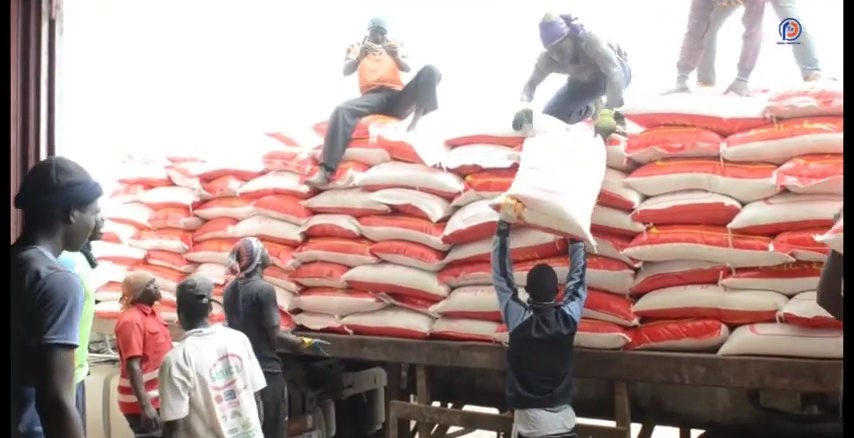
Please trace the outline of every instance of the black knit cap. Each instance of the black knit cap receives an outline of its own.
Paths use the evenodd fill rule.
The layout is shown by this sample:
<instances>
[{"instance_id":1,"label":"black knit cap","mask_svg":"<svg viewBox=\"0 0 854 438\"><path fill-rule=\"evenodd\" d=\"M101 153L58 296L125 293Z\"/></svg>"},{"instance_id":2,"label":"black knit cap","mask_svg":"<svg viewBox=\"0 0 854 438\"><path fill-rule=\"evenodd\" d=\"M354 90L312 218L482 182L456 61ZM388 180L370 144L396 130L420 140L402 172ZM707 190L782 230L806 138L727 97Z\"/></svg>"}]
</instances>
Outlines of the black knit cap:
<instances>
[{"instance_id":1,"label":"black knit cap","mask_svg":"<svg viewBox=\"0 0 854 438\"><path fill-rule=\"evenodd\" d=\"M525 289L531 299L538 302L548 302L553 301L557 293L558 283L557 275L554 269L550 266L546 264L537 264L527 273L526 285Z\"/></svg>"},{"instance_id":2,"label":"black knit cap","mask_svg":"<svg viewBox=\"0 0 854 438\"><path fill-rule=\"evenodd\" d=\"M91 204L103 195L103 191L101 187L82 166L72 160L62 157L50 157L38 163L31 168L24 178L14 201L15 208L23 210L83 207Z\"/></svg>"}]
</instances>

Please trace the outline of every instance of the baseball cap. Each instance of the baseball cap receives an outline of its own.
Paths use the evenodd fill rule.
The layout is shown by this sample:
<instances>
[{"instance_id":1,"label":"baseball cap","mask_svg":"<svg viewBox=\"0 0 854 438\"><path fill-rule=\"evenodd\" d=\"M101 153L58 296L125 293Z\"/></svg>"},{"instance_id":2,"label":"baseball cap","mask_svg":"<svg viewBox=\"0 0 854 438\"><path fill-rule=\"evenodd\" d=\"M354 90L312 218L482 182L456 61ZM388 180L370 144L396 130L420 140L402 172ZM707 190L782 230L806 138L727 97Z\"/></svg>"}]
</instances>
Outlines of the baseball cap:
<instances>
[{"instance_id":1,"label":"baseball cap","mask_svg":"<svg viewBox=\"0 0 854 438\"><path fill-rule=\"evenodd\" d=\"M219 304L219 302L213 299L213 294L214 286L212 282L204 276L198 275L193 275L188 277L177 285L176 292L176 301L179 306L183 304L195 305L215 302Z\"/></svg>"},{"instance_id":2,"label":"baseball cap","mask_svg":"<svg viewBox=\"0 0 854 438\"><path fill-rule=\"evenodd\" d=\"M88 205L95 201L103 195L103 191L101 187L81 165L69 159L62 157L49 157L33 166L24 177L19 190L14 200L15 208L26 210L31 209L79 207Z\"/></svg>"}]
</instances>

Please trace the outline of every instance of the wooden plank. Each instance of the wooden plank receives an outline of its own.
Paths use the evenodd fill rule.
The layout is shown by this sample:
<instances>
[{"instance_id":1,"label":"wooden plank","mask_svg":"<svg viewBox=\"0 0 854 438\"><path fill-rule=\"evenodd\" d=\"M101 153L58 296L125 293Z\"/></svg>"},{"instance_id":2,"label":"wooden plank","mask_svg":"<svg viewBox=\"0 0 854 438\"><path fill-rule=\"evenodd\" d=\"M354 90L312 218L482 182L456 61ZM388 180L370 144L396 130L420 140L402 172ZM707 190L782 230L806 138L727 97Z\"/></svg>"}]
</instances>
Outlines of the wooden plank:
<instances>
[{"instance_id":1,"label":"wooden plank","mask_svg":"<svg viewBox=\"0 0 854 438\"><path fill-rule=\"evenodd\" d=\"M507 433L512 433L513 420L511 416L450 409L423 405L394 401L390 403L391 410L401 419L407 419L419 422L455 426L468 429L483 430Z\"/></svg>"},{"instance_id":2,"label":"wooden plank","mask_svg":"<svg viewBox=\"0 0 854 438\"><path fill-rule=\"evenodd\" d=\"M718 356L714 354L592 350L579 348L575 350L573 374L578 378L584 378L638 382L752 389L797 389L801 391L834 393L839 392L843 361L768 357L742 357ZM417 341L404 339L311 333L310 336L327 340L332 344L325 348L332 357L377 362L396 362L418 364L429 366L505 370L505 347L495 344L436 341Z\"/></svg>"},{"instance_id":3,"label":"wooden plank","mask_svg":"<svg viewBox=\"0 0 854 438\"><path fill-rule=\"evenodd\" d=\"M595 438L621 438L630 437L630 431L624 428L604 426L589 424L577 424L575 429L576 433L579 438L586 438L590 437Z\"/></svg>"},{"instance_id":4,"label":"wooden plank","mask_svg":"<svg viewBox=\"0 0 854 438\"><path fill-rule=\"evenodd\" d=\"M415 365L416 373L416 400L419 405L426 406L431 406L432 401L430 395L426 365ZM436 423L422 421L418 421L417 426L418 436L421 438L430 438L433 427Z\"/></svg>"}]
</instances>

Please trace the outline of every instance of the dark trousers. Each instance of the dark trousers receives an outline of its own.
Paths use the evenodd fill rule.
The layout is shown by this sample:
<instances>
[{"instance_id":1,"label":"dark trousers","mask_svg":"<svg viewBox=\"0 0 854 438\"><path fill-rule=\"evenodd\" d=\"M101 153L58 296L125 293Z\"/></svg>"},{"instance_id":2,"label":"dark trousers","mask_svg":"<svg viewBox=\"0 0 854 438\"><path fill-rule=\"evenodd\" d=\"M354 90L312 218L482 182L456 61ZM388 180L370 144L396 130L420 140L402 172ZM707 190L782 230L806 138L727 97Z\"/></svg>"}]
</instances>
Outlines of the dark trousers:
<instances>
[{"instance_id":1,"label":"dark trousers","mask_svg":"<svg viewBox=\"0 0 854 438\"><path fill-rule=\"evenodd\" d=\"M80 417L85 437L87 430L86 401L85 388L85 379L78 383L76 387L76 407Z\"/></svg>"},{"instance_id":2,"label":"dark trousers","mask_svg":"<svg viewBox=\"0 0 854 438\"><path fill-rule=\"evenodd\" d=\"M283 373L265 373L265 378L268 385L260 391L262 418L262 428L265 438L287 438L287 431L289 408L287 386Z\"/></svg>"},{"instance_id":3,"label":"dark trousers","mask_svg":"<svg viewBox=\"0 0 854 438\"><path fill-rule=\"evenodd\" d=\"M432 112L438 108L436 88L442 77L437 68L428 65L420 69L412 79L400 91L387 88L373 90L360 97L348 101L336 107L329 120L327 132L324 141L323 155L321 165L330 173L335 171L340 163L357 125L361 119L369 115L384 115L401 119L407 118L415 111L422 115Z\"/></svg>"},{"instance_id":4,"label":"dark trousers","mask_svg":"<svg viewBox=\"0 0 854 438\"><path fill-rule=\"evenodd\" d=\"M569 432L567 433L561 434L547 435L540 437L528 437L521 435L517 435L517 438L578 438L578 435L574 432Z\"/></svg>"},{"instance_id":5,"label":"dark trousers","mask_svg":"<svg viewBox=\"0 0 854 438\"><path fill-rule=\"evenodd\" d=\"M590 80L584 81L574 79L570 77L566 84L560 88L546 105L543 112L568 124L573 124L581 122L594 115L596 107L595 101L606 94L606 78L604 74L599 74ZM625 81L625 85L627 88L631 81L631 70L627 62L620 59Z\"/></svg>"},{"instance_id":6,"label":"dark trousers","mask_svg":"<svg viewBox=\"0 0 854 438\"><path fill-rule=\"evenodd\" d=\"M154 430L154 431L145 429L142 423L140 414L125 414L126 419L131 430L135 438L158 438L162 437L162 430Z\"/></svg>"}]
</instances>

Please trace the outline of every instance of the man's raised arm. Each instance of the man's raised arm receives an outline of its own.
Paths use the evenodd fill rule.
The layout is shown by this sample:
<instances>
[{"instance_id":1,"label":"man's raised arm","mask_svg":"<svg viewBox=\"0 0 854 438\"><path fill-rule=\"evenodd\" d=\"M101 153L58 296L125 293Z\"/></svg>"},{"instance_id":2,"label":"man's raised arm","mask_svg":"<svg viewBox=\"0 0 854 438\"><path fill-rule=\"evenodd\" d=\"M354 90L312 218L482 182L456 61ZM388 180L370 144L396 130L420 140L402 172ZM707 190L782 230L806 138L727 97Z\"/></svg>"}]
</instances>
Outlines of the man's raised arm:
<instances>
[{"instance_id":1,"label":"man's raised arm","mask_svg":"<svg viewBox=\"0 0 854 438\"><path fill-rule=\"evenodd\" d=\"M583 309L587 296L586 273L586 251L584 242L575 241L571 241L569 246L568 253L570 260L570 267L566 281L563 300L561 304L562 310L568 313L573 320L577 323L580 321Z\"/></svg>"},{"instance_id":2,"label":"man's raised arm","mask_svg":"<svg viewBox=\"0 0 854 438\"><path fill-rule=\"evenodd\" d=\"M493 284L497 294L499 306L503 320L509 331L513 330L523 319L525 307L520 301L513 275L512 261L510 257L510 245L509 241L510 223L499 219L497 230L493 240L491 260Z\"/></svg>"}]
</instances>

